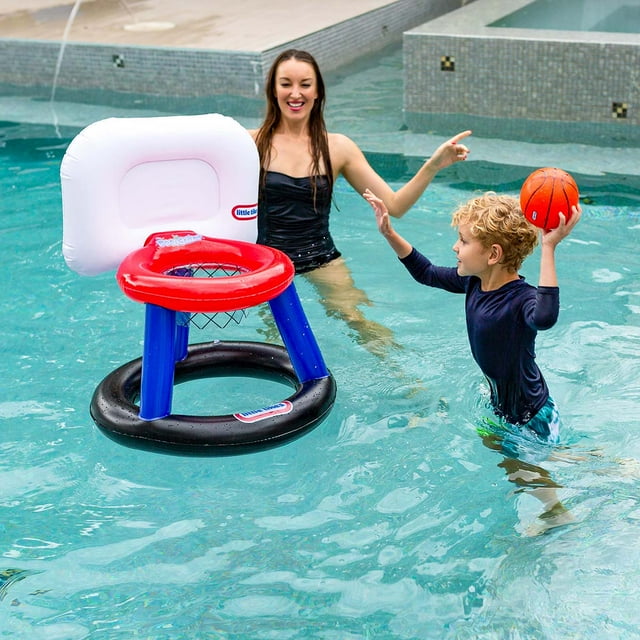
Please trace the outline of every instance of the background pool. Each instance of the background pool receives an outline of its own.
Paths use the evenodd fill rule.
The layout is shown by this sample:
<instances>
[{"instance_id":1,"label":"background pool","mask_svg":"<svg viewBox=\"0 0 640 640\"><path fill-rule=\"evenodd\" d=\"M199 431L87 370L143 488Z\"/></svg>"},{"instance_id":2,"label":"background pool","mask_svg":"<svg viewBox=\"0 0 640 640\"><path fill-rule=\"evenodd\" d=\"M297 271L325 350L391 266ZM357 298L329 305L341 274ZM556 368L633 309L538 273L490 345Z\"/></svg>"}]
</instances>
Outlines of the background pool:
<instances>
[{"instance_id":1,"label":"background pool","mask_svg":"<svg viewBox=\"0 0 640 640\"><path fill-rule=\"evenodd\" d=\"M562 296L560 323L538 337L538 358L564 418L563 444L576 459L544 463L577 523L534 538L523 535L541 510L538 502L506 479L500 455L484 446L475 431L483 380L468 351L461 299L414 284L377 233L370 209L340 180L331 228L359 286L370 296L367 317L392 327L399 345L384 361L370 354L340 320L327 316L307 280L296 280L300 298L340 389L334 409L324 424L287 446L249 455L209 459L172 457L131 450L109 441L92 424L87 408L95 386L109 371L142 353L143 310L120 293L112 274L85 279L67 269L61 255L60 160L79 123L71 117L65 125L3 123L0 163L0 231L3 273L0 420L0 639L279 639L628 638L640 637L638 530L639 525L640 303L638 251L640 186L632 164L624 171L625 150L581 148L563 156L580 185L585 215L577 231L557 251ZM489 188L515 194L524 178L553 148L522 145L503 162L504 141L486 139L473 147L472 160L444 171L398 228L437 262L451 264L454 233L449 224L451 209L477 191ZM350 124L360 140L369 141L370 159L392 184L399 185L420 159L396 146L419 148L422 138L403 134L390 76L379 73L364 107L333 118L343 131ZM215 380L179 386L176 401L184 411L215 413L222 395L230 395L228 380ZM263 322L255 311L239 326L193 334L193 339L262 339ZM231 384L239 398L267 396L275 390L236 379ZM337 111L347 107L346 79L334 78ZM534 283L537 277L537 252L522 271ZM351 91L370 85L363 75L353 75ZM386 92L382 102L374 100L378 88Z\"/></svg>"}]
</instances>

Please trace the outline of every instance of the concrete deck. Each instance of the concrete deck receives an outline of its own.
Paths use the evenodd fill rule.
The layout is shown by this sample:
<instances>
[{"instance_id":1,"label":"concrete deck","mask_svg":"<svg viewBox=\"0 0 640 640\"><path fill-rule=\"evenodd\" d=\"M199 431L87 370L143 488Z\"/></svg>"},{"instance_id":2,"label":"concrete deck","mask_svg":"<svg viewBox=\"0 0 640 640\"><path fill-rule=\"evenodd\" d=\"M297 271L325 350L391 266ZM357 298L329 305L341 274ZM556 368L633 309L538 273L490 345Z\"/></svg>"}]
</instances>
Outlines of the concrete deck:
<instances>
[{"instance_id":1,"label":"concrete deck","mask_svg":"<svg viewBox=\"0 0 640 640\"><path fill-rule=\"evenodd\" d=\"M0 6L0 84L35 89L50 86L53 77L59 90L94 92L103 91L184 97L201 97L225 95L253 98L260 93L267 70L276 55L285 48L294 47L311 51L324 71L331 71L400 42L405 31L457 7L466 0L322 0L268 0L237 0L230 2L213 0L3 0Z\"/></svg>"}]
</instances>

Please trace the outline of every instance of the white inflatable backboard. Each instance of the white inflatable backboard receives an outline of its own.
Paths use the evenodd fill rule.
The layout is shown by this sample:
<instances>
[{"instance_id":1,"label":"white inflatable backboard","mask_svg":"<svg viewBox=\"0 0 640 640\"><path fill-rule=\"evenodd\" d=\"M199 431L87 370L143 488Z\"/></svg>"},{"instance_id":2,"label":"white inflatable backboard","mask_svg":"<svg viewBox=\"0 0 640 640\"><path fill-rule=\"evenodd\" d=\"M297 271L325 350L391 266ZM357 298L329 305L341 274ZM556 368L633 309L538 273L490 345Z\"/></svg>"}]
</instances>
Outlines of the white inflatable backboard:
<instances>
[{"instance_id":1,"label":"white inflatable backboard","mask_svg":"<svg viewBox=\"0 0 640 640\"><path fill-rule=\"evenodd\" d=\"M235 119L218 114L135 118L110 118L93 123L80 132L70 143L61 164L61 177L63 216L63 254L68 267L83 275L93 275L117 268L126 255L142 246L151 233L184 229L218 238L255 242L257 235L257 209L259 170L258 152L250 135Z\"/></svg>"}]
</instances>

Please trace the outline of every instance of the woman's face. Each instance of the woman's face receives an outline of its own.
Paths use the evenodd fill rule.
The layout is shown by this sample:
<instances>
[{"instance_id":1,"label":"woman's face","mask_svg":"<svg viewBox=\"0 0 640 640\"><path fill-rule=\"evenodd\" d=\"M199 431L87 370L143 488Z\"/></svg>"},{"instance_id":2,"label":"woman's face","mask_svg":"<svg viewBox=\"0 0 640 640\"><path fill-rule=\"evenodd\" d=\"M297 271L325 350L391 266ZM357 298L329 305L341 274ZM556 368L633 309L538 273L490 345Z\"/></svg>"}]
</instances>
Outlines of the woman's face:
<instances>
[{"instance_id":1,"label":"woman's face","mask_svg":"<svg viewBox=\"0 0 640 640\"><path fill-rule=\"evenodd\" d=\"M311 64L294 59L289 59L280 63L275 73L275 94L278 105L284 118L304 119L309 117L315 101L318 96L316 75Z\"/></svg>"}]
</instances>

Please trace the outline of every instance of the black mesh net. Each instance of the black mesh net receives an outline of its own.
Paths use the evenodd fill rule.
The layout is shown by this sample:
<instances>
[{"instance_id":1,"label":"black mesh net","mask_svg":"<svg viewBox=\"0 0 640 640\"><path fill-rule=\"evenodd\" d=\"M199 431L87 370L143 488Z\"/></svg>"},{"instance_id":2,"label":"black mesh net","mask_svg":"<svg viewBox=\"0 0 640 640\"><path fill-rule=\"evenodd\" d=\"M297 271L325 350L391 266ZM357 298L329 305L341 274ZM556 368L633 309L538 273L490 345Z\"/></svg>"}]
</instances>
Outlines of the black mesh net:
<instances>
[{"instance_id":1,"label":"black mesh net","mask_svg":"<svg viewBox=\"0 0 640 640\"><path fill-rule=\"evenodd\" d=\"M199 329L203 329L212 324L221 329L226 328L230 323L240 324L243 319L247 317L247 309L240 309L228 312L198 313L180 313L178 319L178 324L186 325L188 324ZM185 265L171 269L167 274L174 276L202 278L212 278L227 277L246 273L248 269L235 265L216 263L208 263L206 264L199 264Z\"/></svg>"}]
</instances>

